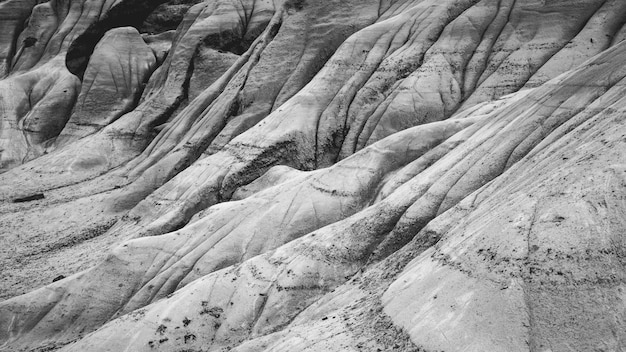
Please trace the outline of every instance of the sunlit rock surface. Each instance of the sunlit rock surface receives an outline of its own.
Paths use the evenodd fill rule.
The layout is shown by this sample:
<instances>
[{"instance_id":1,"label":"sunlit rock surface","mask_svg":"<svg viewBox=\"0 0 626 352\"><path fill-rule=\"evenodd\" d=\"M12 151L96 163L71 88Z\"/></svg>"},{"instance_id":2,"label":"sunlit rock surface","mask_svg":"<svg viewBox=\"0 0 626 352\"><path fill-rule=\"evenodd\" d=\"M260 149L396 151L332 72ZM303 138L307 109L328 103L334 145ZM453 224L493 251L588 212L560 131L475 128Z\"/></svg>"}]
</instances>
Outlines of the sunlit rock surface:
<instances>
[{"instance_id":1,"label":"sunlit rock surface","mask_svg":"<svg viewBox=\"0 0 626 352\"><path fill-rule=\"evenodd\" d=\"M626 211L626 99L626 3L620 0L536 1L488 0L302 1L298 0L114 1L81 0L40 2L9 0L0 3L0 171L0 351L60 350L65 351L559 351L621 351L626 341L624 290Z\"/></svg>"},{"instance_id":2,"label":"sunlit rock surface","mask_svg":"<svg viewBox=\"0 0 626 352\"><path fill-rule=\"evenodd\" d=\"M152 72L156 63L156 59L153 52L142 39L137 30L131 27L124 27L109 30L95 48L82 80L81 90L74 107L73 113L55 142L55 147L62 146L95 132L114 121L122 115L134 108L141 95L143 86Z\"/></svg>"}]
</instances>

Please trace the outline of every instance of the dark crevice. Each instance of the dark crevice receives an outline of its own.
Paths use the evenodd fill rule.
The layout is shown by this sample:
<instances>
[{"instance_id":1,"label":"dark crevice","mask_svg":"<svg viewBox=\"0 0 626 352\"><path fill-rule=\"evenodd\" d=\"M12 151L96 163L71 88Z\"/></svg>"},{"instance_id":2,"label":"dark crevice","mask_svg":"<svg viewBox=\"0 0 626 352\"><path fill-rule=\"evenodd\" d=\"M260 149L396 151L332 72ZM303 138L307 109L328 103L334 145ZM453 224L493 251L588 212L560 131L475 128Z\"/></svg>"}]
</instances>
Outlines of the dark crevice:
<instances>
[{"instance_id":1,"label":"dark crevice","mask_svg":"<svg viewBox=\"0 0 626 352\"><path fill-rule=\"evenodd\" d=\"M292 9L296 11L300 11L303 9L306 4L305 0L287 0L284 4L285 9L290 10L288 9Z\"/></svg>"},{"instance_id":2,"label":"dark crevice","mask_svg":"<svg viewBox=\"0 0 626 352\"><path fill-rule=\"evenodd\" d=\"M217 50L219 53L229 52L233 53L237 55L241 55L247 51L253 41L247 41L240 37L236 33L230 32L220 32L210 35L206 36L203 41L203 46L206 47Z\"/></svg>"},{"instance_id":3,"label":"dark crevice","mask_svg":"<svg viewBox=\"0 0 626 352\"><path fill-rule=\"evenodd\" d=\"M114 28L129 26L139 28L150 14L154 11L156 7L166 1L164 0L144 0L134 1L126 0L110 9L103 17L100 21L94 23L86 29L84 33L77 38L70 46L66 56L66 66L71 73L77 76L82 80L87 65L96 45L102 38L106 32Z\"/></svg>"},{"instance_id":4,"label":"dark crevice","mask_svg":"<svg viewBox=\"0 0 626 352\"><path fill-rule=\"evenodd\" d=\"M38 194L36 194L24 197L14 199L13 202L16 203L28 202L38 200L44 199L45 198L44 194L40 193Z\"/></svg>"},{"instance_id":5,"label":"dark crevice","mask_svg":"<svg viewBox=\"0 0 626 352\"><path fill-rule=\"evenodd\" d=\"M201 0L171 0L157 6L153 12L148 16L139 28L140 33L158 34L172 30L176 30L179 25L188 11L193 6L203 1Z\"/></svg>"},{"instance_id":6,"label":"dark crevice","mask_svg":"<svg viewBox=\"0 0 626 352\"><path fill-rule=\"evenodd\" d=\"M17 60L21 54L20 50L24 50L23 49L18 41L21 33L27 28L34 6L30 9L30 13L24 17L16 27L10 49L6 58L6 62L7 66L5 72L0 72L0 78L2 78L10 73L12 69L14 64Z\"/></svg>"}]
</instances>

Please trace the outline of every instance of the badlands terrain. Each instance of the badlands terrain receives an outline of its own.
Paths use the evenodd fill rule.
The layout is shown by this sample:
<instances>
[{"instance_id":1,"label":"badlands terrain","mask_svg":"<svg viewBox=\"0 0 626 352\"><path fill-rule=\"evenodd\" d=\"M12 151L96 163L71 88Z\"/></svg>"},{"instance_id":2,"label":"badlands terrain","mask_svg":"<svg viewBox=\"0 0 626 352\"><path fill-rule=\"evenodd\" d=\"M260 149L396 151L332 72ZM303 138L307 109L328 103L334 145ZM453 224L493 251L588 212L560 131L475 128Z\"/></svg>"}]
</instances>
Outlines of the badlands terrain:
<instances>
[{"instance_id":1,"label":"badlands terrain","mask_svg":"<svg viewBox=\"0 0 626 352\"><path fill-rule=\"evenodd\" d=\"M626 0L0 0L0 351L187 351L337 351L626 351Z\"/></svg>"}]
</instances>

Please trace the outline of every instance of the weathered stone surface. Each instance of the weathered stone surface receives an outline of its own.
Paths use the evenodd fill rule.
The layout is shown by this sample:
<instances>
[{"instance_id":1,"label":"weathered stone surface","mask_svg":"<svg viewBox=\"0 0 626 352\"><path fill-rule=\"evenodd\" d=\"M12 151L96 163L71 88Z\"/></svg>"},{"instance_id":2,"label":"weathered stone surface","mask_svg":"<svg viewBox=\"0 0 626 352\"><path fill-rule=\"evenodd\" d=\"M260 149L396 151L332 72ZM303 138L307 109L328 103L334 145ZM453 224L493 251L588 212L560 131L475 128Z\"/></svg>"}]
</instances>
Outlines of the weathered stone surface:
<instances>
[{"instance_id":1,"label":"weathered stone surface","mask_svg":"<svg viewBox=\"0 0 626 352\"><path fill-rule=\"evenodd\" d=\"M141 95L144 85L154 68L156 60L152 50L148 47L134 28L122 27L108 32L96 47L83 78L81 91L74 106L74 111L56 141L56 146L63 146L103 128L134 108Z\"/></svg>"},{"instance_id":2,"label":"weathered stone surface","mask_svg":"<svg viewBox=\"0 0 626 352\"><path fill-rule=\"evenodd\" d=\"M202 1L199 0L171 0L158 6L145 20L142 24L140 29L142 33L156 34L166 32L171 30L175 30L183 19L190 7Z\"/></svg>"},{"instance_id":3,"label":"weathered stone surface","mask_svg":"<svg viewBox=\"0 0 626 352\"><path fill-rule=\"evenodd\" d=\"M30 1L16 0L8 0L0 3L0 78L3 78L11 69L13 56L17 45L21 44L14 42L25 21L31 13L32 9L36 4L35 0Z\"/></svg>"},{"instance_id":4,"label":"weathered stone surface","mask_svg":"<svg viewBox=\"0 0 626 352\"><path fill-rule=\"evenodd\" d=\"M143 34L142 37L146 43L152 50L157 60L158 67L162 64L167 56L173 44L173 41L176 34L176 30L171 30L165 32L153 35L149 35Z\"/></svg>"},{"instance_id":5,"label":"weathered stone surface","mask_svg":"<svg viewBox=\"0 0 626 352\"><path fill-rule=\"evenodd\" d=\"M0 170L4 170L23 163L42 154L51 141L60 133L70 114L80 87L80 81L65 69L58 58L34 70L0 81L1 120L0 139Z\"/></svg>"},{"instance_id":6,"label":"weathered stone surface","mask_svg":"<svg viewBox=\"0 0 626 352\"><path fill-rule=\"evenodd\" d=\"M434 232L443 237L439 243L412 261L386 292L383 298L386 312L411 335L412 340L428 349L459 350L460 345L469 350L539 350L596 349L617 350L624 339L624 302L621 297L624 283L623 240L620 235L625 227L622 207L625 175L623 167L624 150L623 129L607 126L621 126L624 106L623 92L625 88L622 68L614 64L623 56L624 44L590 63L591 69L573 72L559 82L570 89L553 90L539 99L561 102L556 110L543 120L545 125L559 125L557 129L532 149L529 156L514 165L503 175L462 202L454 209L430 223L422 233ZM520 111L519 119L530 113ZM535 128L534 135L543 134Z\"/></svg>"},{"instance_id":7,"label":"weathered stone surface","mask_svg":"<svg viewBox=\"0 0 626 352\"><path fill-rule=\"evenodd\" d=\"M77 1L66 6L57 1L36 5L25 29L9 21L17 46L7 51L8 76L0 81L2 154L5 171L0 178L0 265L9 273L0 277L0 350L127 351L233 350L237 351L462 350L619 350L625 338L623 301L624 155L625 2L617 0L538 1L480 0L301 1L229 0L165 3L144 24L143 35L127 27L110 30L96 43L87 39L109 25L108 10L130 8L130 2L93 3ZM163 16L173 5L188 9L184 16L171 12L176 31ZM75 23L77 32L56 30ZM76 69L90 55L84 74Z\"/></svg>"},{"instance_id":8,"label":"weathered stone surface","mask_svg":"<svg viewBox=\"0 0 626 352\"><path fill-rule=\"evenodd\" d=\"M14 42L6 43L11 57L7 59L6 71L11 75L0 83L0 98L5 102L0 110L0 114L3 122L0 161L0 170L4 171L34 158L41 156L63 129L69 118L80 88L78 78L67 70L65 56L76 39L87 33L92 33L100 20L107 21L107 11L120 6L128 6L126 1L100 0L86 2L76 1L67 2L59 1L44 2L31 7L27 23L21 32L15 32L22 26L14 23L28 9L28 2L22 3L24 10L10 2L2 3L3 12L12 11L12 17L3 23ZM90 77L83 81L87 90ZM132 62L126 62L127 67L132 67ZM125 45L120 41L119 46Z\"/></svg>"}]
</instances>

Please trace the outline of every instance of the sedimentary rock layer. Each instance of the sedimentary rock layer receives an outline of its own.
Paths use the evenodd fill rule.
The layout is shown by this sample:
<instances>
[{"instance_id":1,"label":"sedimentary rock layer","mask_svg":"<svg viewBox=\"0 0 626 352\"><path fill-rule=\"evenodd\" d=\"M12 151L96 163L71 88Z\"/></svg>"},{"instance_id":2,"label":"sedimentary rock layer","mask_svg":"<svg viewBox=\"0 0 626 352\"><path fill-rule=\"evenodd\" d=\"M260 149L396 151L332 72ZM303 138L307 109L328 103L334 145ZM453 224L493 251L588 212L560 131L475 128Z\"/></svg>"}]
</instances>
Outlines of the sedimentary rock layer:
<instances>
[{"instance_id":1,"label":"sedimentary rock layer","mask_svg":"<svg viewBox=\"0 0 626 352\"><path fill-rule=\"evenodd\" d=\"M1 116L0 263L7 273L0 282L0 351L58 348L64 351L223 350L249 351L444 350L619 350L624 343L623 263L624 199L624 77L626 3L617 0L541 1L488 0L306 1L221 0L192 3L174 1L142 10L146 23L113 25L110 14L133 6L130 2L51 2L39 4L10 0L0 3L5 51L0 53L7 77L0 81ZM161 14L172 5L188 9L175 30Z\"/></svg>"}]
</instances>

